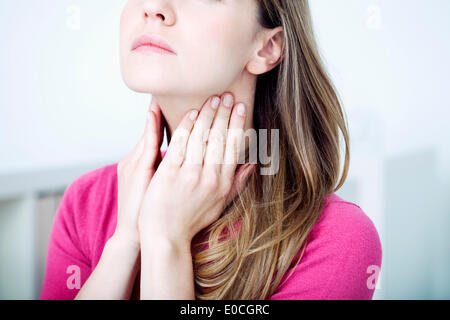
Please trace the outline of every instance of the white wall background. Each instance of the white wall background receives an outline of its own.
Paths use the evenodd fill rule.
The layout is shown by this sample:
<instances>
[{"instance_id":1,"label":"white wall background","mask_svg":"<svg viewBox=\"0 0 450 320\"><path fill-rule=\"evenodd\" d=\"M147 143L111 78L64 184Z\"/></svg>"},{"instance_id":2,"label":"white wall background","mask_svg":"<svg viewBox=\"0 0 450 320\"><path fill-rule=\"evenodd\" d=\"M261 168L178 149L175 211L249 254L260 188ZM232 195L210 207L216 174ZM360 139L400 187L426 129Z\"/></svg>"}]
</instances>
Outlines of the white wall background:
<instances>
[{"instance_id":1,"label":"white wall background","mask_svg":"<svg viewBox=\"0 0 450 320\"><path fill-rule=\"evenodd\" d=\"M450 2L446 0L310 0L317 35L324 59L342 98L350 127L352 157L349 181L339 193L346 199L360 205L376 224L383 242L383 262L381 278L375 297L411 299L450 298L450 177L449 91L450 75ZM137 142L144 128L145 113L151 96L131 92L122 81L119 66L119 17L126 0L52 0L0 0L0 38L2 42L0 57L0 174L97 162L112 163L126 155Z\"/></svg>"},{"instance_id":2,"label":"white wall background","mask_svg":"<svg viewBox=\"0 0 450 320\"><path fill-rule=\"evenodd\" d=\"M119 18L124 1L84 1L17 0L0 2L0 9L2 49L0 53L1 82L0 93L0 145L2 152L0 160L0 172L20 171L24 169L76 164L80 162L103 161L115 161L123 157L137 142L144 127L144 116L151 96L134 93L126 87L122 81L119 68Z\"/></svg>"}]
</instances>

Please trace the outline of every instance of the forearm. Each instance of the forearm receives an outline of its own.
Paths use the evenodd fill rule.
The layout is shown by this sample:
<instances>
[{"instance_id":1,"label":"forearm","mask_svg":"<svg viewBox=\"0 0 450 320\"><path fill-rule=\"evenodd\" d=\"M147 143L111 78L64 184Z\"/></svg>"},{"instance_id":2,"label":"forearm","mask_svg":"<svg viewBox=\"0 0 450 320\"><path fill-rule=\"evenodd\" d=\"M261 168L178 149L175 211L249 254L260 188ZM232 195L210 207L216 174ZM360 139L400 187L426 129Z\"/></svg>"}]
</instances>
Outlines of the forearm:
<instances>
[{"instance_id":1,"label":"forearm","mask_svg":"<svg viewBox=\"0 0 450 320\"><path fill-rule=\"evenodd\" d=\"M141 286L140 291L142 300L150 299L155 300L167 299L168 300L195 300L194 279L192 259L190 248L190 244L183 242L175 243L165 239L147 239L141 241Z\"/></svg>"},{"instance_id":2,"label":"forearm","mask_svg":"<svg viewBox=\"0 0 450 320\"><path fill-rule=\"evenodd\" d=\"M107 241L98 264L79 292L75 299L98 300L96 299L113 300L117 300L130 299L131 294L139 265L139 258L140 250L139 246L134 245L118 237L113 236Z\"/></svg>"}]
</instances>

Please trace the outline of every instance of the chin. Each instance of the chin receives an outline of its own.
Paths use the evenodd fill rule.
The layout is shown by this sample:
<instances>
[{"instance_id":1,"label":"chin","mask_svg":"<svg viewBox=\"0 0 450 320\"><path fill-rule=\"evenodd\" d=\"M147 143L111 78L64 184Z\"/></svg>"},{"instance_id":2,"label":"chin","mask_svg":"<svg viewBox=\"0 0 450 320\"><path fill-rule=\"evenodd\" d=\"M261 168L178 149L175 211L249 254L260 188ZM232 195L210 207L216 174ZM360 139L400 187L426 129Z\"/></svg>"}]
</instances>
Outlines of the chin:
<instances>
[{"instance_id":1,"label":"chin","mask_svg":"<svg viewBox=\"0 0 450 320\"><path fill-rule=\"evenodd\" d=\"M164 83L167 83L158 76L153 73L149 72L144 73L141 71L137 71L127 70L122 72L122 78L127 87L133 91L140 93L145 93L160 92L164 90L167 90L168 86Z\"/></svg>"},{"instance_id":2,"label":"chin","mask_svg":"<svg viewBox=\"0 0 450 320\"><path fill-rule=\"evenodd\" d=\"M131 90L138 93L151 93L151 89L150 86L146 85L145 85L142 83L137 83L133 81L128 81L125 79L123 79L127 87Z\"/></svg>"}]
</instances>

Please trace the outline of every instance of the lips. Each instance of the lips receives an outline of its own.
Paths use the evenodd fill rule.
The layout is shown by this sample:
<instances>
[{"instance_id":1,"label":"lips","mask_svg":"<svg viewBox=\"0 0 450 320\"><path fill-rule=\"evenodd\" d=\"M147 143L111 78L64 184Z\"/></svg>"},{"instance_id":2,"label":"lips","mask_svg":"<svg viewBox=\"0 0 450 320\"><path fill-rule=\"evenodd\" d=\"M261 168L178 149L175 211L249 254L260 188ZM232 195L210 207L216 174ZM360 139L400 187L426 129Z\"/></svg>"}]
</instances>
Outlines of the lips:
<instances>
[{"instance_id":1,"label":"lips","mask_svg":"<svg viewBox=\"0 0 450 320\"><path fill-rule=\"evenodd\" d=\"M134 50L140 47L147 46L152 46L158 48L160 48L169 52L169 53L176 54L174 50L160 37L154 34L146 34L139 37L133 42L131 51L132 50Z\"/></svg>"}]
</instances>

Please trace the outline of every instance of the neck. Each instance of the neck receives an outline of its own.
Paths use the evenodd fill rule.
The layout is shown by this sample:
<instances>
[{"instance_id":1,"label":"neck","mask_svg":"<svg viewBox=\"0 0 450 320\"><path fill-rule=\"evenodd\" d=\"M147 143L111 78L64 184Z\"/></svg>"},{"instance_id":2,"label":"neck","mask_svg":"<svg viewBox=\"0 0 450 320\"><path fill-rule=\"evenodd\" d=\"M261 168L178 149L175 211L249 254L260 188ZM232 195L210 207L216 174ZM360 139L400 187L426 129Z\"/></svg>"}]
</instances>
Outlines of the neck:
<instances>
[{"instance_id":1,"label":"neck","mask_svg":"<svg viewBox=\"0 0 450 320\"><path fill-rule=\"evenodd\" d=\"M214 94L221 96L223 92L231 92L234 96L235 100L235 104L241 102L245 104L247 112L246 122L245 124L244 131L254 128L253 117L255 90L257 77L244 71L238 79L230 86L222 92L218 93L208 93L188 96L164 95L153 94L152 96L160 106L165 124L168 144L169 144L174 131L175 131L182 119L190 109L194 108L200 111L201 108L207 99Z\"/></svg>"}]
</instances>

